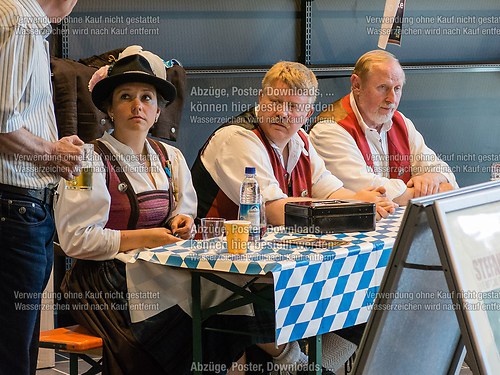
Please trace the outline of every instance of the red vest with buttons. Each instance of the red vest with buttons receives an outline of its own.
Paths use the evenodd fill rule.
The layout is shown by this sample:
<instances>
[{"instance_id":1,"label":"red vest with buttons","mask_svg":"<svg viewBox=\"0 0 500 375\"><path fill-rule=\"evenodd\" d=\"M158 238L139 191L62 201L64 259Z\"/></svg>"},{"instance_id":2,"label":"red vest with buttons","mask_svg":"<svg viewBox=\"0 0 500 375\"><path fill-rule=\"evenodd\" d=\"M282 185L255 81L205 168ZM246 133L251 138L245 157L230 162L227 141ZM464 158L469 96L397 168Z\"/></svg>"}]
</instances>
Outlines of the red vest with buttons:
<instances>
[{"instance_id":1,"label":"red vest with buttons","mask_svg":"<svg viewBox=\"0 0 500 375\"><path fill-rule=\"evenodd\" d=\"M387 136L389 157L389 172L390 178L403 180L406 184L411 178L410 148L407 128L403 118L400 113L396 111L392 119L393 123L391 129L387 132ZM317 122L323 120L332 119L343 128L352 136L361 152L367 165L373 169L374 165L373 161L373 157L364 133L359 124L350 103L350 95L348 95L333 104L333 108L326 112L321 113L318 117Z\"/></svg>"},{"instance_id":2,"label":"red vest with buttons","mask_svg":"<svg viewBox=\"0 0 500 375\"><path fill-rule=\"evenodd\" d=\"M290 176L283 166L279 157L259 127L253 131L265 146L269 156L274 173L274 175L277 180L282 191L290 197L311 197L312 181L312 175L310 161L309 157L302 153L301 154L298 161ZM303 132L299 131L298 134L301 139L304 143L304 147L308 155L309 151L309 143L307 137Z\"/></svg>"},{"instance_id":3,"label":"red vest with buttons","mask_svg":"<svg viewBox=\"0 0 500 375\"><path fill-rule=\"evenodd\" d=\"M279 157L274 150L258 125L253 109L235 118L233 122L229 123L223 126L241 126L249 130L254 132L264 145L267 151L273 169L274 175L282 191L288 196L301 197L299 196L311 197L312 178L310 160L309 156L302 153L294 169L289 176L280 161ZM196 159L191 170L193 178L193 184L197 193L198 199L198 217L222 217L228 219L236 219L238 215L238 205L233 202L217 185L208 172L201 161L201 155L210 141L210 137ZM298 134L304 143L306 152L309 152L309 142L305 134L299 131ZM257 169L257 176L259 166L255 166Z\"/></svg>"}]
</instances>

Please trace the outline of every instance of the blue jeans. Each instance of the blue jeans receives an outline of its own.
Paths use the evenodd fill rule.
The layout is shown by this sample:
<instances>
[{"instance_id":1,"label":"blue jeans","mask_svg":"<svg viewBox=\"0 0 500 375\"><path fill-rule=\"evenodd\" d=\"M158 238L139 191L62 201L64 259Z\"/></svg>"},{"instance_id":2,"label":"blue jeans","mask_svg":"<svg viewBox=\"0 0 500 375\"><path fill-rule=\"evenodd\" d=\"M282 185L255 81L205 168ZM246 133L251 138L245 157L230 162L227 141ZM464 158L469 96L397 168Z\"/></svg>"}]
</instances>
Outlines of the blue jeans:
<instances>
[{"instance_id":1,"label":"blue jeans","mask_svg":"<svg viewBox=\"0 0 500 375\"><path fill-rule=\"evenodd\" d=\"M35 374L38 351L40 313L41 304L41 295L46 285L50 275L53 259L53 245L54 225L51 207L39 201L25 196L0 191L0 327L1 331L0 348L0 375L14 374L18 375Z\"/></svg>"}]
</instances>

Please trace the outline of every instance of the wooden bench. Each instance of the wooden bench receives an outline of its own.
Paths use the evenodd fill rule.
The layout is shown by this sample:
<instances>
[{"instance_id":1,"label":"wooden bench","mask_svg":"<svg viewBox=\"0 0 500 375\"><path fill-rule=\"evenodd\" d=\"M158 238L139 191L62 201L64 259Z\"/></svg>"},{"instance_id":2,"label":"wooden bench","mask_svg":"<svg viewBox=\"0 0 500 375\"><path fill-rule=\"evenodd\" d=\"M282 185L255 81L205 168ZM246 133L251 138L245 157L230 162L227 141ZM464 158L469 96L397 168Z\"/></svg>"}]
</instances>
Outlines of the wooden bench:
<instances>
[{"instance_id":1,"label":"wooden bench","mask_svg":"<svg viewBox=\"0 0 500 375\"><path fill-rule=\"evenodd\" d=\"M101 338L93 335L80 325L71 326L44 331L40 332L40 348L58 349L57 350L69 353L70 359L70 375L78 375L78 363L79 357L92 366L84 375L92 375L100 373L102 370L102 350L103 342ZM100 357L97 361L89 356L96 355Z\"/></svg>"}]
</instances>

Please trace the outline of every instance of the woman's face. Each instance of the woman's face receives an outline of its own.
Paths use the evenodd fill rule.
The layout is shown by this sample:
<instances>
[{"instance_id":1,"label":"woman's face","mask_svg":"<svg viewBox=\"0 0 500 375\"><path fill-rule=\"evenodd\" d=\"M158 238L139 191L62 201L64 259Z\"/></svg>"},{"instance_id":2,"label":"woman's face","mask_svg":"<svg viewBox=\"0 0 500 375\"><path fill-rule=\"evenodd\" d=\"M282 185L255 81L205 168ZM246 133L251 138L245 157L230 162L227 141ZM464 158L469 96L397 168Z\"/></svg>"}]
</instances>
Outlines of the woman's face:
<instances>
[{"instance_id":1,"label":"woman's face","mask_svg":"<svg viewBox=\"0 0 500 375\"><path fill-rule=\"evenodd\" d=\"M161 111L158 106L156 90L154 86L146 83L141 83L135 82L133 83L125 83L115 88L112 97L112 103L108 113L113 120L116 129L125 130L142 130L147 132L153 125L156 121Z\"/></svg>"}]
</instances>

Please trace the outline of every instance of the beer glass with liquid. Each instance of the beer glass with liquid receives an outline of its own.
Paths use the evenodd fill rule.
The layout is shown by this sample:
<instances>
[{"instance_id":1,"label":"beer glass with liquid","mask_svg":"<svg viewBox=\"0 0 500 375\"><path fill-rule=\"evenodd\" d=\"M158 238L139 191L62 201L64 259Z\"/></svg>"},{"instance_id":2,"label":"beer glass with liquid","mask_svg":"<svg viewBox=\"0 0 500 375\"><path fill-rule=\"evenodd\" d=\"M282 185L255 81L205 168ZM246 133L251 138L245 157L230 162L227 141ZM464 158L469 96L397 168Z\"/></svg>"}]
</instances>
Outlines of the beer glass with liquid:
<instances>
[{"instance_id":1,"label":"beer glass with liquid","mask_svg":"<svg viewBox=\"0 0 500 375\"><path fill-rule=\"evenodd\" d=\"M82 164L80 174L71 180L66 180L66 189L91 190L92 188L93 162L93 155L94 149L93 144L84 144L83 147Z\"/></svg>"}]
</instances>

